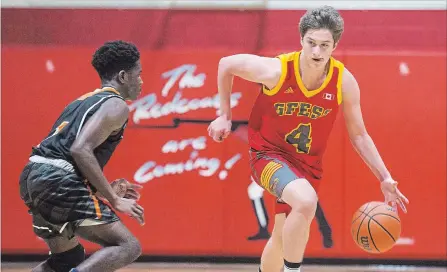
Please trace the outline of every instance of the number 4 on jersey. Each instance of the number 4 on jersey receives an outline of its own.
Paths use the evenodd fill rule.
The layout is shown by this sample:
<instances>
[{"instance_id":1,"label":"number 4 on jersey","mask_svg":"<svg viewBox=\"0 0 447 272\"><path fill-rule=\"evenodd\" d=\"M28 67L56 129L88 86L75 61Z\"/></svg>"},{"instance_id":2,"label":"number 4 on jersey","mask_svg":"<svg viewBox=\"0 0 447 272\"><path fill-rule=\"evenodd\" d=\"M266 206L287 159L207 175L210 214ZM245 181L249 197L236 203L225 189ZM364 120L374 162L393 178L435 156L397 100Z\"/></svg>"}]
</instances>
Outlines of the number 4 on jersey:
<instances>
[{"instance_id":1,"label":"number 4 on jersey","mask_svg":"<svg viewBox=\"0 0 447 272\"><path fill-rule=\"evenodd\" d=\"M301 123L299 126L290 132L285 136L285 141L290 144L294 145L296 148L298 153L304 153L309 154L310 149L312 140L311 136L312 128L311 124L310 123L306 124Z\"/></svg>"}]
</instances>

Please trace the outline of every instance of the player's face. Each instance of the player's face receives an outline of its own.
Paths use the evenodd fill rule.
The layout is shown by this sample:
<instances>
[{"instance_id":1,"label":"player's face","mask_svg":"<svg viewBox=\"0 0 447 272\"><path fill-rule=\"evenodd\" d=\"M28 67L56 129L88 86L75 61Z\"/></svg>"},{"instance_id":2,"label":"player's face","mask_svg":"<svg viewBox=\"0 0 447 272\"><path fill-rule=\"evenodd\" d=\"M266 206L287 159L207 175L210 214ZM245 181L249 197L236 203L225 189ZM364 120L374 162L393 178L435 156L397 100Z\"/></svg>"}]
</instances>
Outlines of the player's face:
<instances>
[{"instance_id":1,"label":"player's face","mask_svg":"<svg viewBox=\"0 0 447 272\"><path fill-rule=\"evenodd\" d=\"M334 40L331 32L327 29L310 29L305 34L301 41L303 49L302 49L306 62L310 65L314 67L318 67L325 66L332 54L335 48Z\"/></svg>"},{"instance_id":2,"label":"player's face","mask_svg":"<svg viewBox=\"0 0 447 272\"><path fill-rule=\"evenodd\" d=\"M141 78L141 74L142 70L141 65L139 60L136 65L129 71L128 76L128 80L127 84L128 90L128 95L130 100L134 100L137 99L141 92L143 82Z\"/></svg>"}]
</instances>

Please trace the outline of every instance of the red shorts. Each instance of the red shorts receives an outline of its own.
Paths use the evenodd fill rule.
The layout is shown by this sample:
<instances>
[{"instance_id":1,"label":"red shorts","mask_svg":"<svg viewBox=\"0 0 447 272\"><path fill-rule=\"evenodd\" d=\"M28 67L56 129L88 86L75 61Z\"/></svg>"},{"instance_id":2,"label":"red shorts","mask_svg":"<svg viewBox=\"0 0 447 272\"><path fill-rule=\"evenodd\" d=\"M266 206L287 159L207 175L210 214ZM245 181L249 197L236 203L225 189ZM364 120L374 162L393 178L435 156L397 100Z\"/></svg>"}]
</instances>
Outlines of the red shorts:
<instances>
[{"instance_id":1,"label":"red shorts","mask_svg":"<svg viewBox=\"0 0 447 272\"><path fill-rule=\"evenodd\" d=\"M251 173L256 183L273 195L277 198L275 206L275 214L286 213L286 215L290 212L291 208L289 205L281 201L282 192L287 184L294 180L302 178L308 181L317 192L317 190L319 183L319 179L312 178L302 173L305 171L300 171L298 167L293 165L280 154L267 154L266 152L256 151L252 149L249 151L250 157L250 161Z\"/></svg>"}]
</instances>

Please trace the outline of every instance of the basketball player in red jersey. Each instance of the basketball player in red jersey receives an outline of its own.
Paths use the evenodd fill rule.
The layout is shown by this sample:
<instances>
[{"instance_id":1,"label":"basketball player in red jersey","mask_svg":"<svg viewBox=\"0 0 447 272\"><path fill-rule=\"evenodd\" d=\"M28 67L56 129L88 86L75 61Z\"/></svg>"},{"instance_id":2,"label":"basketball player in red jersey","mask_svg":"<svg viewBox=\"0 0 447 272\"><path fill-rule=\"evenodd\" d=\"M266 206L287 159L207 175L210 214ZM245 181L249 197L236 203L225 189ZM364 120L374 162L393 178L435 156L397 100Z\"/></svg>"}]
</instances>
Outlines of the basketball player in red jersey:
<instances>
[{"instance_id":1,"label":"basketball player in red jersey","mask_svg":"<svg viewBox=\"0 0 447 272\"><path fill-rule=\"evenodd\" d=\"M250 165L253 177L263 188L278 198L274 230L262 254L260 272L278 272L284 265L284 271L299 271L308 239L310 224L315 215L318 198L316 193L322 174L322 159L328 138L340 106L342 108L349 137L355 149L377 178L386 202L391 204L395 210L398 205L406 212L405 203L409 203L407 199L397 188L397 183L389 173L364 125L360 104L360 90L355 78L342 63L332 57L344 29L343 19L333 7L325 6L308 11L301 19L299 25L302 50L272 58L264 57L248 54L238 54L222 58L219 63L218 72L218 86L221 114L208 128L209 135L218 143L227 137L231 128L231 118L230 95L234 75L252 82L262 83L263 87L253 107L249 122Z\"/></svg>"}]
</instances>

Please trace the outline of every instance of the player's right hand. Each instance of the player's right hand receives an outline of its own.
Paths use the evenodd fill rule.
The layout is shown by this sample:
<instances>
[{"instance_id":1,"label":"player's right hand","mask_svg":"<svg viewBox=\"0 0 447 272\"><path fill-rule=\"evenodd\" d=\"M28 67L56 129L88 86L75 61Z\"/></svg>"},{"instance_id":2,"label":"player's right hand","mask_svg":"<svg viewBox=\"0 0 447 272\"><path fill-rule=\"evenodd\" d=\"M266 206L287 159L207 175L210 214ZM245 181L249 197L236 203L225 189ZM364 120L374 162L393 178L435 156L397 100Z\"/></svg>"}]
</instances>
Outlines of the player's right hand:
<instances>
[{"instance_id":1,"label":"player's right hand","mask_svg":"<svg viewBox=\"0 0 447 272\"><path fill-rule=\"evenodd\" d=\"M218 142L222 142L224 138L228 137L231 131L231 129L232 123L230 119L229 121L225 115L222 115L214 120L209 126L208 128L208 132L209 136L213 138L214 141Z\"/></svg>"},{"instance_id":2,"label":"player's right hand","mask_svg":"<svg viewBox=\"0 0 447 272\"><path fill-rule=\"evenodd\" d=\"M144 225L145 221L144 220L144 208L137 204L136 200L123 198L120 197L112 204L114 209L136 219L139 223L140 225Z\"/></svg>"}]
</instances>

